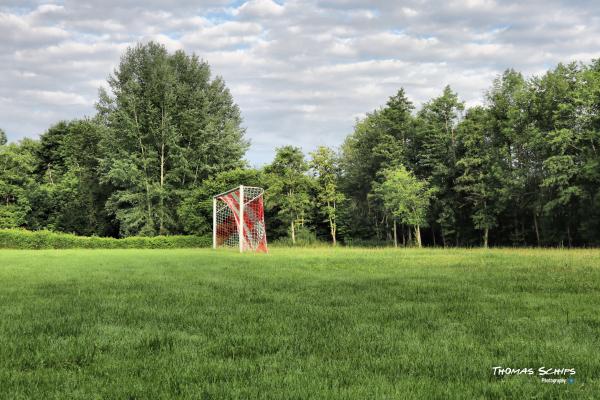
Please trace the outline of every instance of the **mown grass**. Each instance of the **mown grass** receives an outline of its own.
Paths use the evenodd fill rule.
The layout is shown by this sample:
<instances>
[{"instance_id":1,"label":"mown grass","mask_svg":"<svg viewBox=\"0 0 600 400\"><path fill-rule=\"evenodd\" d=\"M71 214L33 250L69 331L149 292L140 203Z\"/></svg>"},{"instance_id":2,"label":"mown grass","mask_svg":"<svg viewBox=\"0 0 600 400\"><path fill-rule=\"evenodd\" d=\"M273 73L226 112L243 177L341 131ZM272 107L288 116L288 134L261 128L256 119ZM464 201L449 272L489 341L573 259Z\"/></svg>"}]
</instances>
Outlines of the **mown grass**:
<instances>
[{"instance_id":1,"label":"mown grass","mask_svg":"<svg viewBox=\"0 0 600 400\"><path fill-rule=\"evenodd\" d=\"M515 398L597 398L600 391L600 250L435 250L273 249L269 256L187 249L183 250L0 250L0 398L88 399L231 398L298 399ZM576 368L575 383L566 385L543 384L538 376L493 377L493 366L520 368Z\"/></svg>"}]
</instances>

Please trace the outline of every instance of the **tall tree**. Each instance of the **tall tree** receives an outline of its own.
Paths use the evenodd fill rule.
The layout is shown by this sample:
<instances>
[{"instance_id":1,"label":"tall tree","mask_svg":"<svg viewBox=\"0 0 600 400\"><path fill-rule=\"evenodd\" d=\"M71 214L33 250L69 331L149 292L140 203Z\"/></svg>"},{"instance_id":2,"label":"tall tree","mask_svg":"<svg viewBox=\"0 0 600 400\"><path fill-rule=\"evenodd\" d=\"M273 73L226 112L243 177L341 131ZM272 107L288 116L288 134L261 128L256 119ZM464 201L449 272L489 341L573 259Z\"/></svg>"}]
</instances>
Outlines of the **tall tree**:
<instances>
[{"instance_id":1,"label":"tall tree","mask_svg":"<svg viewBox=\"0 0 600 400\"><path fill-rule=\"evenodd\" d=\"M106 129L93 120L64 121L55 124L42 135L36 152L37 158L37 170L39 186L31 193L32 211L30 217L30 227L37 229L43 228L85 235L115 235L114 225L105 210L104 205L112 188L100 184L100 176L98 168L100 155L99 144Z\"/></svg>"},{"instance_id":2,"label":"tall tree","mask_svg":"<svg viewBox=\"0 0 600 400\"><path fill-rule=\"evenodd\" d=\"M388 169L383 172L384 180L377 188L382 197L386 208L392 215L403 223L414 228L416 242L418 247L422 247L421 231L420 228L426 221L426 216L431 196L433 192L426 181L417 179L412 172L408 171L403 165L392 169ZM394 243L397 247L397 238Z\"/></svg>"},{"instance_id":3,"label":"tall tree","mask_svg":"<svg viewBox=\"0 0 600 400\"><path fill-rule=\"evenodd\" d=\"M504 219L499 234L511 239L511 244L525 244L533 242L531 238L533 232L535 243L541 245L542 235L540 228L540 220L542 203L539 186L542 179L542 156L539 144L540 133L532 122L531 114L533 102L533 95L530 86L521 74L509 68L501 75L495 79L490 90L486 94L487 110L489 118L489 131L486 135L504 160L504 172L507 176L510 194L510 202L521 206L508 208L500 218Z\"/></svg>"},{"instance_id":4,"label":"tall tree","mask_svg":"<svg viewBox=\"0 0 600 400\"><path fill-rule=\"evenodd\" d=\"M326 217L328 224L331 237L334 246L336 245L338 209L345 198L344 194L339 189L339 185L340 169L338 157L332 149L321 145L317 150L311 153L311 159L310 166L313 172L316 182L317 192L317 201L322 213Z\"/></svg>"},{"instance_id":5,"label":"tall tree","mask_svg":"<svg viewBox=\"0 0 600 400\"><path fill-rule=\"evenodd\" d=\"M248 147L241 124L240 113L222 79L218 78L211 81L209 65L194 56L188 56L180 50L171 56L162 45L153 42L128 49L123 56L118 68L108 81L112 93L102 92L98 104L99 118L109 127L108 134L103 141L103 157L100 164L104 174L103 182L112 184L116 189L107 202L107 209L119 220L121 235L149 235L175 233L182 229L176 211L184 192L198 185L210 175L242 165L241 158Z\"/></svg>"},{"instance_id":6,"label":"tall tree","mask_svg":"<svg viewBox=\"0 0 600 400\"><path fill-rule=\"evenodd\" d=\"M581 102L580 112L578 116L578 124L581 128L581 137L579 145L581 162L580 166L581 170L580 177L583 194L579 215L581 240L587 244L600 245L600 121L600 58L583 68L580 77L581 83L578 88L578 98Z\"/></svg>"},{"instance_id":7,"label":"tall tree","mask_svg":"<svg viewBox=\"0 0 600 400\"><path fill-rule=\"evenodd\" d=\"M5 145L7 142L7 136L5 132L0 127L0 146Z\"/></svg>"},{"instance_id":8,"label":"tall tree","mask_svg":"<svg viewBox=\"0 0 600 400\"><path fill-rule=\"evenodd\" d=\"M289 233L294 245L296 241L296 233L299 226L304 227L307 221L308 211L311 204L311 194L312 182L308 175L308 165L300 148L291 146L285 146L276 149L276 153L274 161L264 169L268 176L269 188L266 199L269 210L274 207L277 211L277 215L283 224L289 226Z\"/></svg>"},{"instance_id":9,"label":"tall tree","mask_svg":"<svg viewBox=\"0 0 600 400\"><path fill-rule=\"evenodd\" d=\"M461 158L457 160L458 167L462 169L462 173L456 180L457 184L456 189L463 194L472 207L472 218L475 228L483 231L483 245L487 249L489 240L489 231L498 225L498 216L505 208L509 191L506 171L501 154L501 149L496 146L489 134L489 114L481 107L474 107L468 111L465 118L457 129L457 135L464 147L464 152Z\"/></svg>"},{"instance_id":10,"label":"tall tree","mask_svg":"<svg viewBox=\"0 0 600 400\"><path fill-rule=\"evenodd\" d=\"M457 94L447 85L443 91L442 95L425 104L418 113L417 126L419 146L415 174L420 178L428 178L432 185L436 190L436 195L432 203L432 224L439 224L443 244L447 246L449 237L454 236L456 245L460 244L459 232L457 228L460 224L460 220L457 214L457 196L454 189L457 176L456 163L459 143L457 139L456 128L461 119L465 104L459 100Z\"/></svg>"},{"instance_id":11,"label":"tall tree","mask_svg":"<svg viewBox=\"0 0 600 400\"><path fill-rule=\"evenodd\" d=\"M576 210L580 208L585 196L581 179L582 149L590 144L586 140L579 117L582 113L582 103L579 97L581 81L579 77L581 72L579 66L573 63L568 65L559 64L554 70L548 72L541 78L533 80L534 100L534 108L533 112L536 126L541 136L542 142L541 151L543 156L542 167L543 175L541 184L545 197L543 208L546 217L550 220L555 240L561 243L573 244L578 226Z\"/></svg>"},{"instance_id":12,"label":"tall tree","mask_svg":"<svg viewBox=\"0 0 600 400\"><path fill-rule=\"evenodd\" d=\"M387 215L378 196L372 196L374 184L380 183L381 173L384 169L403 163L409 165L414 162L415 156L412 151L414 143L414 119L411 113L414 108L402 88L396 94L388 99L385 107L370 114L364 119L357 122L353 133L347 137L342 146L342 153L340 163L343 171L342 188L348 199L344 216L344 224L349 234L366 238L375 235L381 240L390 232L387 225Z\"/></svg>"},{"instance_id":13,"label":"tall tree","mask_svg":"<svg viewBox=\"0 0 600 400\"><path fill-rule=\"evenodd\" d=\"M31 209L29 197L30 192L35 188L34 172L36 165L36 161L35 152L37 143L29 139L23 139L20 143L0 144L0 228L27 227L27 219Z\"/></svg>"},{"instance_id":14,"label":"tall tree","mask_svg":"<svg viewBox=\"0 0 600 400\"><path fill-rule=\"evenodd\" d=\"M392 164L399 165L399 164L408 165L415 162L415 156L412 152L414 144L414 134L415 122L412 113L414 109L414 105L407 97L403 87L395 95L390 97L381 112L381 116L384 130L386 134L395 139L394 145L389 148L388 159L383 167L385 168ZM384 155L384 148L377 150Z\"/></svg>"}]
</instances>

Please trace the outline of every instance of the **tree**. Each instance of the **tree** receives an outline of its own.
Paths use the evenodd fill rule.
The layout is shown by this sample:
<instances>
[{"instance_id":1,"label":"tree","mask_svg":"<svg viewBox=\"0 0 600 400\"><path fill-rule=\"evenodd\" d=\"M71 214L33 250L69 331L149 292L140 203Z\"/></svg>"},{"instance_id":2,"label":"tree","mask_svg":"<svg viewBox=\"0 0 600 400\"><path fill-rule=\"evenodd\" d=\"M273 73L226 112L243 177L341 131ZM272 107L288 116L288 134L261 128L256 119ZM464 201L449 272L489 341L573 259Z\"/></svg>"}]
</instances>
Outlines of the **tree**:
<instances>
[{"instance_id":1,"label":"tree","mask_svg":"<svg viewBox=\"0 0 600 400\"><path fill-rule=\"evenodd\" d=\"M426 222L427 209L433 192L429 187L427 182L417 179L412 172L406 170L404 166L390 169L384 171L384 181L377 189L380 193L386 208L392 215L403 223L414 227L415 236L418 248L422 246L420 227ZM397 239L394 244L397 246Z\"/></svg>"},{"instance_id":2,"label":"tree","mask_svg":"<svg viewBox=\"0 0 600 400\"><path fill-rule=\"evenodd\" d=\"M382 123L386 134L395 139L395 144L391 147L387 164L400 164L407 165L415 161L414 156L411 152L414 141L414 126L415 122L412 113L414 106L408 99L402 87L395 95L390 97L381 112ZM383 153L383 149L378 150Z\"/></svg>"},{"instance_id":3,"label":"tree","mask_svg":"<svg viewBox=\"0 0 600 400\"><path fill-rule=\"evenodd\" d=\"M381 171L402 163L410 166L414 161L415 157L413 151L415 129L414 118L411 113L414 107L407 97L402 88L396 94L388 99L385 107L367 115L363 120L357 122L354 131L345 141L342 146L340 164L342 168L341 188L349 200L343 213L346 217L343 223L350 234L367 238L374 236L381 240L384 235L389 234L389 227L387 223L387 214L377 196L372 196L373 186L381 180Z\"/></svg>"},{"instance_id":4,"label":"tree","mask_svg":"<svg viewBox=\"0 0 600 400\"><path fill-rule=\"evenodd\" d=\"M569 246L573 244L579 223L576 210L580 209L585 198L581 171L587 150L594 144L589 142L584 128L585 110L581 96L582 90L581 71L578 65L573 63L568 65L559 64L554 70L549 71L540 79L535 79L533 83L533 113L536 127L541 137L540 152L542 159L542 180L540 186L544 194L543 211L546 217L552 222L551 227L556 240L562 244L566 239Z\"/></svg>"},{"instance_id":5,"label":"tree","mask_svg":"<svg viewBox=\"0 0 600 400\"><path fill-rule=\"evenodd\" d=\"M98 107L99 118L109 129L102 142L102 157L100 167L103 173L102 183L112 185L115 189L106 203L107 210L119 221L121 235L150 235L175 233L181 230L182 223L178 220L177 209L186 192L199 185L203 180L219 172L241 166L241 159L247 148L240 113L222 79L218 77L211 81L209 65L194 56L188 56L180 50L171 55L162 45L151 42L128 49L123 56L118 68L108 81L111 93L101 92Z\"/></svg>"},{"instance_id":6,"label":"tree","mask_svg":"<svg viewBox=\"0 0 600 400\"><path fill-rule=\"evenodd\" d=\"M488 248L489 230L498 225L498 216L505 208L508 192L506 170L502 162L501 151L494 143L489 134L489 115L483 107L474 107L468 111L465 118L459 126L457 130L458 137L464 147L464 154L456 163L462 170L462 174L457 179L457 190L465 195L473 210L471 216L476 229L483 230L483 247Z\"/></svg>"},{"instance_id":7,"label":"tree","mask_svg":"<svg viewBox=\"0 0 600 400\"><path fill-rule=\"evenodd\" d=\"M308 165L300 148L291 146L285 146L276 149L275 160L265 168L269 185L269 189L266 195L267 209L277 209L276 213L283 224L288 226L292 243L296 244L296 233L298 226L304 227L307 220L307 212L311 204L310 192L312 187L312 182L307 175Z\"/></svg>"},{"instance_id":8,"label":"tree","mask_svg":"<svg viewBox=\"0 0 600 400\"><path fill-rule=\"evenodd\" d=\"M5 132L3 131L5 130L0 129L0 146L5 145L7 142L7 137Z\"/></svg>"},{"instance_id":9,"label":"tree","mask_svg":"<svg viewBox=\"0 0 600 400\"><path fill-rule=\"evenodd\" d=\"M0 145L0 228L27 227L27 219L31 210L31 206L29 198L30 192L35 188L34 172L36 164L35 151L37 143L29 139L24 139L18 143L4 144Z\"/></svg>"},{"instance_id":10,"label":"tree","mask_svg":"<svg viewBox=\"0 0 600 400\"><path fill-rule=\"evenodd\" d=\"M596 246L600 244L600 190L600 59L596 59L589 65L582 69L577 97L581 102L580 112L578 116L577 123L581 128L580 142L577 146L581 149L580 154L581 165L580 182L583 193L579 216L581 221L580 232L583 243L591 244Z\"/></svg>"},{"instance_id":11,"label":"tree","mask_svg":"<svg viewBox=\"0 0 600 400\"><path fill-rule=\"evenodd\" d=\"M530 84L516 71L509 69L496 78L486 96L486 110L488 117L486 136L501 158L510 202L521 206L507 209L497 218L504 220L502 224L498 223L498 235L510 238L511 244L526 244L533 236L538 246L543 241L539 225L542 203L540 185L542 178L542 154L540 145L540 132L532 122L532 107L535 103Z\"/></svg>"},{"instance_id":12,"label":"tree","mask_svg":"<svg viewBox=\"0 0 600 400\"><path fill-rule=\"evenodd\" d=\"M345 198L344 194L339 191L338 184L340 173L339 161L337 156L334 151L329 148L321 145L318 149L310 154L312 158L310 164L316 181L317 195L317 202L327 220L332 240L334 246L336 245L337 221L338 208Z\"/></svg>"},{"instance_id":13,"label":"tree","mask_svg":"<svg viewBox=\"0 0 600 400\"><path fill-rule=\"evenodd\" d=\"M37 160L37 179L39 184L36 189L30 196L32 211L29 218L29 227L36 229L49 229L85 235L115 235L115 227L105 210L104 205L111 191L111 187L100 183L99 159L100 155L99 143L106 132L105 128L93 120L62 121L54 125L40 137L40 142L36 152Z\"/></svg>"},{"instance_id":14,"label":"tree","mask_svg":"<svg viewBox=\"0 0 600 400\"><path fill-rule=\"evenodd\" d=\"M458 95L447 85L443 91L442 95L426 103L419 112L417 118L417 136L418 146L414 173L421 179L427 178L436 191L436 195L432 202L432 224L439 224L443 245L447 244L449 236L453 235L458 246L459 242L459 232L457 228L460 224L456 206L458 202L457 195L454 189L457 172L456 165L459 144L456 131L464 109L464 104L458 99Z\"/></svg>"}]
</instances>

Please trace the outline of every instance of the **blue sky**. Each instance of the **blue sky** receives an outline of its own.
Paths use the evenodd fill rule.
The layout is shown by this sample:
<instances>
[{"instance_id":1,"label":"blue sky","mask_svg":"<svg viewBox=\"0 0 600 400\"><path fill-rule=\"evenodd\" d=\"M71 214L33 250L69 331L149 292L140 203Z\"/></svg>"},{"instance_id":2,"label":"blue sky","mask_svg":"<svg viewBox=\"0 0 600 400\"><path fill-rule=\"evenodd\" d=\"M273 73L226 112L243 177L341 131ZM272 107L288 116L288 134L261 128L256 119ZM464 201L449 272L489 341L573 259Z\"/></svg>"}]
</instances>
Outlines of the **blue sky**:
<instances>
[{"instance_id":1,"label":"blue sky","mask_svg":"<svg viewBox=\"0 0 600 400\"><path fill-rule=\"evenodd\" d=\"M246 157L254 166L270 161L275 147L287 144L297 145L308 151L320 144L338 146L351 130L357 118L380 106L402 86L417 105L439 94L449 83L469 105L480 103L493 78L511 66L529 76L540 73L559 62L588 61L600 55L600 2L532 1L522 2L482 0L451 1L370 1L354 0L290 1L254 0L249 1L189 0L167 2L156 0L53 1L0 0L0 125L12 140L39 135L55 122L93 114L97 92L116 65L123 50L139 41L157 40L172 50L181 49L195 53L210 63L214 73L224 77L242 111L247 134L253 145Z\"/></svg>"}]
</instances>

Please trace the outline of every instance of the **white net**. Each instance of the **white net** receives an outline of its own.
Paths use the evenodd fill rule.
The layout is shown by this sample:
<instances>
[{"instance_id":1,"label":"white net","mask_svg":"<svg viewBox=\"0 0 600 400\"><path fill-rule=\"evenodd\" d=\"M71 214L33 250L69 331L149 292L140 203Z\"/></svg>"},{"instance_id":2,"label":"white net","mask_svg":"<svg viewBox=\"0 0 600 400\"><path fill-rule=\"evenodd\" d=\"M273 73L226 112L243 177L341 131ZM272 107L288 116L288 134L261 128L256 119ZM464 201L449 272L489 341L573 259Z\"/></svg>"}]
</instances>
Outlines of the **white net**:
<instances>
[{"instance_id":1,"label":"white net","mask_svg":"<svg viewBox=\"0 0 600 400\"><path fill-rule=\"evenodd\" d=\"M267 252L266 230L264 220L263 189L256 187L240 186L229 191L218 195L214 197L214 218L213 247L225 247L238 248L242 251L250 250ZM240 193L244 194L240 202Z\"/></svg>"}]
</instances>

